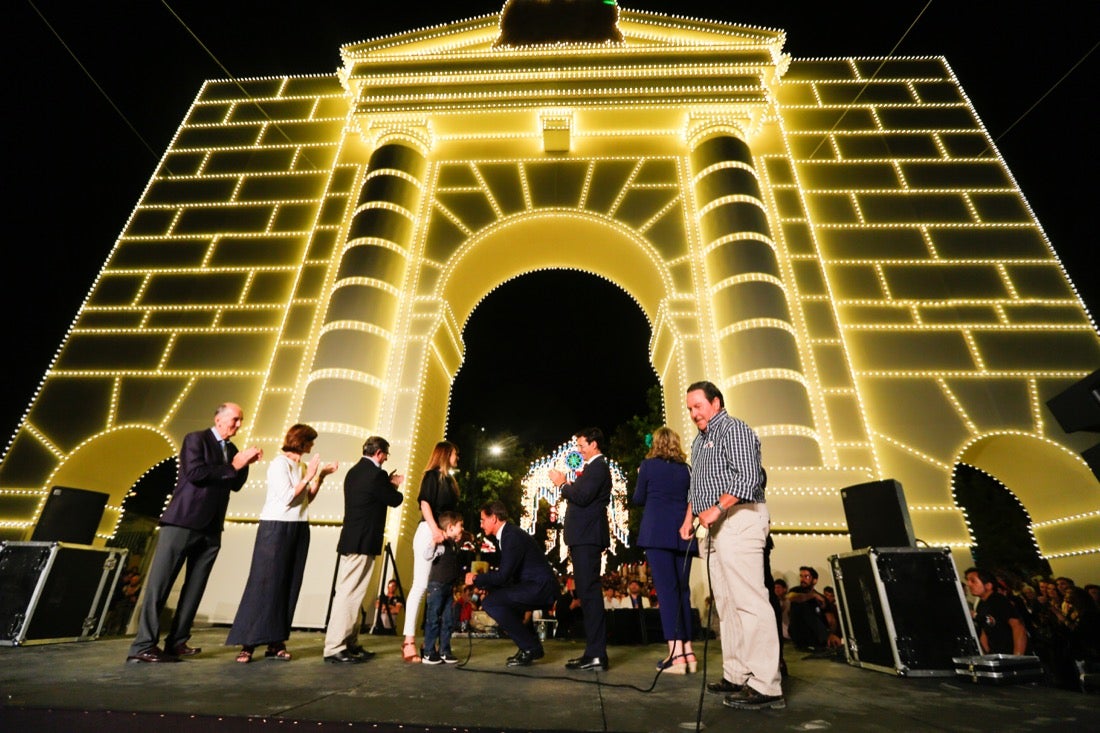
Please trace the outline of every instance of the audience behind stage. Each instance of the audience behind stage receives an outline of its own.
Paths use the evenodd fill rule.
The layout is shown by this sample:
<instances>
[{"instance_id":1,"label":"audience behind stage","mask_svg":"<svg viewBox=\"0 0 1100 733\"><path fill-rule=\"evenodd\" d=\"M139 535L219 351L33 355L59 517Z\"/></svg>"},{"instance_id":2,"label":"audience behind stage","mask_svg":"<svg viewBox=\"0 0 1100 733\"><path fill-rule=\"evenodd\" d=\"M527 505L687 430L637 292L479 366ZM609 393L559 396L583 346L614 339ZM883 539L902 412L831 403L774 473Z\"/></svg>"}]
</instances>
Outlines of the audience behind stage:
<instances>
[{"instance_id":1,"label":"audience behind stage","mask_svg":"<svg viewBox=\"0 0 1100 733\"><path fill-rule=\"evenodd\" d=\"M810 566L802 566L799 571L800 585L787 593L789 623L788 630L791 641L800 649L815 651L840 648L843 642L840 633L839 617L834 596L832 602L816 589L819 577L817 570Z\"/></svg>"},{"instance_id":2,"label":"audience behind stage","mask_svg":"<svg viewBox=\"0 0 1100 733\"><path fill-rule=\"evenodd\" d=\"M1081 673L1087 671L1096 672L1100 667L1100 602L1090 588L1097 588L1093 583L1079 588L1073 579L1065 577L1036 576L1030 579L1014 571L995 569L987 575L993 579L993 589L1011 605L1013 613L1021 619L1027 635L1027 653L1038 656L1047 674L1047 682L1068 689L1081 690Z\"/></svg>"}]
</instances>

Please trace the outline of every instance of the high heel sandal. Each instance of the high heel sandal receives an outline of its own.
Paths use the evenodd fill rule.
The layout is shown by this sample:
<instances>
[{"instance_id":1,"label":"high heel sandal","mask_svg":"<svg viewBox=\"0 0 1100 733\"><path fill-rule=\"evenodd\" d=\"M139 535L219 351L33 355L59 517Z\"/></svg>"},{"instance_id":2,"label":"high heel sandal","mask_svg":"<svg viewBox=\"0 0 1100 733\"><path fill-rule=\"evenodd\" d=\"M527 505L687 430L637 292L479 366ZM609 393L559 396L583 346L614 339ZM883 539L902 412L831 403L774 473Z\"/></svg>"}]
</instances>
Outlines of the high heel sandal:
<instances>
[{"instance_id":1,"label":"high heel sandal","mask_svg":"<svg viewBox=\"0 0 1100 733\"><path fill-rule=\"evenodd\" d=\"M417 663L421 662L421 657L418 653L417 646L415 641L405 641L402 646L402 660L408 663Z\"/></svg>"},{"instance_id":2,"label":"high heel sandal","mask_svg":"<svg viewBox=\"0 0 1100 733\"><path fill-rule=\"evenodd\" d=\"M242 648L237 656L235 661L238 663L246 664L251 662L254 650L249 648Z\"/></svg>"},{"instance_id":3,"label":"high heel sandal","mask_svg":"<svg viewBox=\"0 0 1100 733\"><path fill-rule=\"evenodd\" d=\"M693 674L697 673L698 663L697 659L693 653L689 653L684 655L685 660L688 673Z\"/></svg>"},{"instance_id":4,"label":"high heel sandal","mask_svg":"<svg viewBox=\"0 0 1100 733\"><path fill-rule=\"evenodd\" d=\"M684 675L688 674L690 670L685 655L681 654L662 661L657 668L665 674L678 675ZM677 660L685 660L678 663Z\"/></svg>"}]
</instances>

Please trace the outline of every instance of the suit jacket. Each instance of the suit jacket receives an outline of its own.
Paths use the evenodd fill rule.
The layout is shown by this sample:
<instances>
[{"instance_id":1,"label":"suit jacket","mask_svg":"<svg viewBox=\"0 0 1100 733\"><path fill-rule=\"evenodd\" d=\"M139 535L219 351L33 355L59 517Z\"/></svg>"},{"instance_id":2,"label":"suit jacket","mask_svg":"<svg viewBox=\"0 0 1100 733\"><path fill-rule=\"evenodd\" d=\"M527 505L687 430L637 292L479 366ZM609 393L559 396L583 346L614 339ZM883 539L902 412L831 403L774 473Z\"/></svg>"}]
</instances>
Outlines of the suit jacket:
<instances>
[{"instance_id":1,"label":"suit jacket","mask_svg":"<svg viewBox=\"0 0 1100 733\"><path fill-rule=\"evenodd\" d=\"M230 464L238 450L230 441L226 443L227 460L213 431L206 429L189 433L184 438L180 454L179 477L170 502L160 518L160 524L177 526L205 532L221 532L231 492L239 491L247 480L249 469L247 465L239 471Z\"/></svg>"},{"instance_id":2,"label":"suit jacket","mask_svg":"<svg viewBox=\"0 0 1100 733\"><path fill-rule=\"evenodd\" d=\"M387 509L401 504L403 496L391 482L389 474L364 455L346 474L343 485L345 509L343 525L336 549L341 554L356 554L379 555L382 551Z\"/></svg>"},{"instance_id":3,"label":"suit jacket","mask_svg":"<svg viewBox=\"0 0 1100 733\"><path fill-rule=\"evenodd\" d=\"M610 470L605 456L599 455L590 462L572 484L563 485L561 491L568 503L564 521L564 540L567 546L580 545L593 545L603 548L610 547L610 534L607 510L610 500L612 485Z\"/></svg>"},{"instance_id":4,"label":"suit jacket","mask_svg":"<svg viewBox=\"0 0 1100 733\"><path fill-rule=\"evenodd\" d=\"M687 552L690 543L680 538L679 530L687 510L687 498L690 481L690 470L687 464L670 461L659 458L650 458L643 461L639 469L635 491L632 498L633 503L644 507L636 544L643 548L657 548ZM693 540L690 547L695 550Z\"/></svg>"},{"instance_id":5,"label":"suit jacket","mask_svg":"<svg viewBox=\"0 0 1100 733\"><path fill-rule=\"evenodd\" d=\"M475 576L475 586L479 588L492 588L518 584L543 585L547 588L556 591L557 583L552 569L544 553L534 538L518 526L508 522L502 528L500 538L500 559L498 568Z\"/></svg>"}]
</instances>

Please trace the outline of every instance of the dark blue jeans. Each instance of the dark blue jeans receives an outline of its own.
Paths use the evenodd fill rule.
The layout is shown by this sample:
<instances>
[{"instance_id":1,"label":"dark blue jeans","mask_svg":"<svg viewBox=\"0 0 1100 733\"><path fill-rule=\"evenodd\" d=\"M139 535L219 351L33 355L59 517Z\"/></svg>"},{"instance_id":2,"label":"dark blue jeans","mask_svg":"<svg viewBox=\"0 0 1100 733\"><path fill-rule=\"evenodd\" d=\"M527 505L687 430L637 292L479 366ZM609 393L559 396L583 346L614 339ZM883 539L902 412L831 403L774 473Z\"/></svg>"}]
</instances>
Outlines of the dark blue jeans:
<instances>
[{"instance_id":1,"label":"dark blue jeans","mask_svg":"<svg viewBox=\"0 0 1100 733\"><path fill-rule=\"evenodd\" d=\"M437 640L439 654L451 654L451 639L453 624L453 588L452 584L435 581L429 581L427 588L427 594L425 620L425 630L423 652L429 654L436 649Z\"/></svg>"}]
</instances>

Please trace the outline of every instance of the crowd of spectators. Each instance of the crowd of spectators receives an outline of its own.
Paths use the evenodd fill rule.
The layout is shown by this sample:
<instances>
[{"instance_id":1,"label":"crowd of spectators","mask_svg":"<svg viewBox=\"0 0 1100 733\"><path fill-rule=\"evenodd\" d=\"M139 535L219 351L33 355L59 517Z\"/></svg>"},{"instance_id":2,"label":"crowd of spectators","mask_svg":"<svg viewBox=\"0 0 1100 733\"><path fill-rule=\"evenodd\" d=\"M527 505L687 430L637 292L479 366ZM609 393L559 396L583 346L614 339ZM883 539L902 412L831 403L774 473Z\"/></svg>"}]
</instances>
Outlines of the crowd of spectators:
<instances>
[{"instance_id":1,"label":"crowd of spectators","mask_svg":"<svg viewBox=\"0 0 1100 733\"><path fill-rule=\"evenodd\" d=\"M1022 622L1027 634L1026 652L1039 657L1051 683L1069 689L1079 689L1082 671L1100 666L1100 586L1093 584L1078 586L1073 579L1066 577L1037 576L1029 578L1007 571L995 571L991 573L994 590L1011 604L1013 612Z\"/></svg>"}]
</instances>

